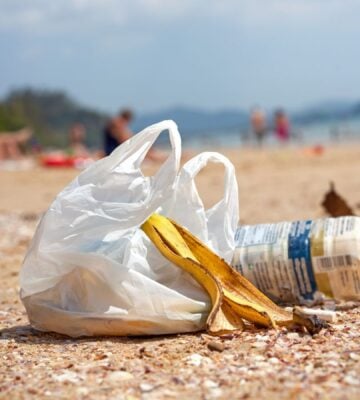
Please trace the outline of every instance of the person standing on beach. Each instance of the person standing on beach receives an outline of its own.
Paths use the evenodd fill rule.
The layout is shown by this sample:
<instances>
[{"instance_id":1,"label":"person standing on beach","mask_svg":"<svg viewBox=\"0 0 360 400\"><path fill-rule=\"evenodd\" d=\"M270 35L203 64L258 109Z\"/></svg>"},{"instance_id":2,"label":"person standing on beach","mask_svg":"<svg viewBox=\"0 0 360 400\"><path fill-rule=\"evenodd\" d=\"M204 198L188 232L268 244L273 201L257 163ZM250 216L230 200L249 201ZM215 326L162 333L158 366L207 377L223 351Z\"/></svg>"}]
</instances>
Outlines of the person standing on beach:
<instances>
[{"instance_id":1,"label":"person standing on beach","mask_svg":"<svg viewBox=\"0 0 360 400\"><path fill-rule=\"evenodd\" d=\"M89 157L89 151L85 143L86 134L86 130L84 125L80 123L76 123L71 126L69 133L69 149L72 156L79 157Z\"/></svg>"},{"instance_id":2,"label":"person standing on beach","mask_svg":"<svg viewBox=\"0 0 360 400\"><path fill-rule=\"evenodd\" d=\"M119 114L119 115L110 120L106 125L103 132L104 146L104 151L106 156L112 153L112 152L116 147L124 142L132 136L132 133L129 127L130 124L133 119L133 112L128 109L123 109Z\"/></svg>"},{"instance_id":3,"label":"person standing on beach","mask_svg":"<svg viewBox=\"0 0 360 400\"><path fill-rule=\"evenodd\" d=\"M290 138L290 123L288 118L286 114L283 110L280 109L275 112L274 121L274 128L276 136L277 137L279 141L284 143L288 141Z\"/></svg>"},{"instance_id":4,"label":"person standing on beach","mask_svg":"<svg viewBox=\"0 0 360 400\"><path fill-rule=\"evenodd\" d=\"M263 140L266 134L267 128L266 117L265 113L262 109L258 108L254 108L251 112L250 116L250 120L252 131L256 138L257 142L260 148L262 146Z\"/></svg>"},{"instance_id":5,"label":"person standing on beach","mask_svg":"<svg viewBox=\"0 0 360 400\"><path fill-rule=\"evenodd\" d=\"M119 115L110 120L105 127L103 132L104 142L104 148L105 156L110 155L115 148L116 148L131 137L134 136L129 126L133 118L133 112L128 109L123 109L119 114ZM146 155L146 159L157 162L164 161L167 157L167 155L155 149L151 148Z\"/></svg>"}]
</instances>

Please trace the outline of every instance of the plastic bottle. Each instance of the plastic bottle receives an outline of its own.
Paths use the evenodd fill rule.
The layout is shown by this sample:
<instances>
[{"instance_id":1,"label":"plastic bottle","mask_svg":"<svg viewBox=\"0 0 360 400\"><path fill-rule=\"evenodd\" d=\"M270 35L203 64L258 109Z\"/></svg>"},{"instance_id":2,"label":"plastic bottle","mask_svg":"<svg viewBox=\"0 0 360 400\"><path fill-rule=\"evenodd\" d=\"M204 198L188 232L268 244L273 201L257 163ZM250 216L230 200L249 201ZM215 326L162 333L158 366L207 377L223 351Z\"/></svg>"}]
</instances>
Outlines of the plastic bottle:
<instances>
[{"instance_id":1,"label":"plastic bottle","mask_svg":"<svg viewBox=\"0 0 360 400\"><path fill-rule=\"evenodd\" d=\"M300 303L313 302L321 292L331 298L346 300L360 300L360 217L350 217L330 218L304 221L286 222L239 227L236 233L236 245L232 265L261 290L277 302L293 302Z\"/></svg>"}]
</instances>

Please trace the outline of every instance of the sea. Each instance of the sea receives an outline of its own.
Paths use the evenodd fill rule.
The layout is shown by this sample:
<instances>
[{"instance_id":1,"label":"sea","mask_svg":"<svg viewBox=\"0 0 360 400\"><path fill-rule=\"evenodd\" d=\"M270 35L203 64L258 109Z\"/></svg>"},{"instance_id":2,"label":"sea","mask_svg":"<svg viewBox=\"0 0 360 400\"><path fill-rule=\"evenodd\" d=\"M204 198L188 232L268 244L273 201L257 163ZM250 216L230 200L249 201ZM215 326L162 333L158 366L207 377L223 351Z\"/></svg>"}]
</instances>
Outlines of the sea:
<instances>
[{"instance_id":1,"label":"sea","mask_svg":"<svg viewBox=\"0 0 360 400\"><path fill-rule=\"evenodd\" d=\"M293 146L311 147L320 145L324 146L339 143L360 143L360 117L341 120L301 124L292 124L291 133L291 137L289 144ZM215 149L227 147L253 147L258 145L255 137L249 128L227 129L214 131L187 133L182 135L183 148L200 148ZM264 140L261 146L274 147L281 146L276 137L273 131L269 130L266 135Z\"/></svg>"}]
</instances>

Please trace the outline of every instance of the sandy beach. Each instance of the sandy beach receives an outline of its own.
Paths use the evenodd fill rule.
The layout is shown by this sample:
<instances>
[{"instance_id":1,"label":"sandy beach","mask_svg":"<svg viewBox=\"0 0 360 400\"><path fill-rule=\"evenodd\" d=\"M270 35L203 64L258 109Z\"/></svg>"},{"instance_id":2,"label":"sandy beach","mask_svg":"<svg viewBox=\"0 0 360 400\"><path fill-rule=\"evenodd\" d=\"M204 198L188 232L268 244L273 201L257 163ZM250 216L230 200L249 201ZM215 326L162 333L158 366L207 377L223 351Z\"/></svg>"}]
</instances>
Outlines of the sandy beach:
<instances>
[{"instance_id":1,"label":"sandy beach","mask_svg":"<svg viewBox=\"0 0 360 400\"><path fill-rule=\"evenodd\" d=\"M325 215L320 205L324 193L328 190L330 181L334 182L337 189L348 201L352 206L360 208L360 187L357 173L360 169L360 145L325 148L323 155L312 155L308 149L295 148L273 149L224 149L219 151L228 157L235 166L239 189L240 222L249 224L321 217ZM58 192L80 173L74 169L51 169L38 168L28 171L0 171L1 194L0 201L0 212L31 213L41 213L45 211ZM223 180L223 171L220 165L210 164L199 173L197 180L199 191L206 206L211 206L222 196ZM143 171L149 175L153 174L160 164L146 163Z\"/></svg>"},{"instance_id":2,"label":"sandy beach","mask_svg":"<svg viewBox=\"0 0 360 400\"><path fill-rule=\"evenodd\" d=\"M28 171L0 171L0 358L0 399L35 398L172 399L255 398L292 399L357 399L360 391L360 308L343 305L338 307L338 321L330 328L312 337L303 333L255 329L221 339L211 337L203 333L146 338L128 338L72 339L54 334L36 332L29 326L25 312L18 296L18 274L22 260L39 218L60 190L80 172L72 169L44 169L39 167ZM326 217L321 205L322 198L332 182L356 213L360 214L360 189L358 173L360 169L360 144L334 147L326 147L321 155L299 148L265 149L226 149L222 151L235 164L239 186L240 222L245 224ZM198 187L206 206L211 206L221 197L223 186L223 171L218 165L209 165L197 178ZM150 175L159 167L155 164L148 164L143 169ZM214 350L213 341L221 345Z\"/></svg>"}]
</instances>

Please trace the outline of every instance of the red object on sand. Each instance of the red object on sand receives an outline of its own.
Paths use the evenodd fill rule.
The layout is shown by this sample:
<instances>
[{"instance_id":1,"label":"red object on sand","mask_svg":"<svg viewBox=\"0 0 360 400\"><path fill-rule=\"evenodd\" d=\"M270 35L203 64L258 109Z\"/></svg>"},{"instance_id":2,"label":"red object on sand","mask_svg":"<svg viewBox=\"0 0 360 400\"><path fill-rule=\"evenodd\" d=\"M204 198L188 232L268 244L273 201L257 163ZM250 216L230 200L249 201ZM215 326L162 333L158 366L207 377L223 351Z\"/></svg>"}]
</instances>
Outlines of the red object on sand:
<instances>
[{"instance_id":1,"label":"red object on sand","mask_svg":"<svg viewBox=\"0 0 360 400\"><path fill-rule=\"evenodd\" d=\"M91 163L94 161L93 159L88 157L70 156L62 154L51 154L41 157L41 163L44 167L59 168L72 168L83 169L87 167Z\"/></svg>"},{"instance_id":2,"label":"red object on sand","mask_svg":"<svg viewBox=\"0 0 360 400\"><path fill-rule=\"evenodd\" d=\"M324 153L325 149L325 148L323 145L319 144L313 146L305 148L302 151L303 153L310 156L320 156Z\"/></svg>"},{"instance_id":3,"label":"red object on sand","mask_svg":"<svg viewBox=\"0 0 360 400\"><path fill-rule=\"evenodd\" d=\"M42 157L42 165L46 167L74 167L77 158L69 156L58 154L54 155L49 155Z\"/></svg>"},{"instance_id":4,"label":"red object on sand","mask_svg":"<svg viewBox=\"0 0 360 400\"><path fill-rule=\"evenodd\" d=\"M313 149L314 154L318 155L322 155L323 154L325 149L323 148L325 147L319 144L318 144L314 146Z\"/></svg>"},{"instance_id":5,"label":"red object on sand","mask_svg":"<svg viewBox=\"0 0 360 400\"><path fill-rule=\"evenodd\" d=\"M43 157L42 158L42 165L48 167L72 167L73 163L71 157L70 157L63 155L57 154L55 155L47 155Z\"/></svg>"}]
</instances>

